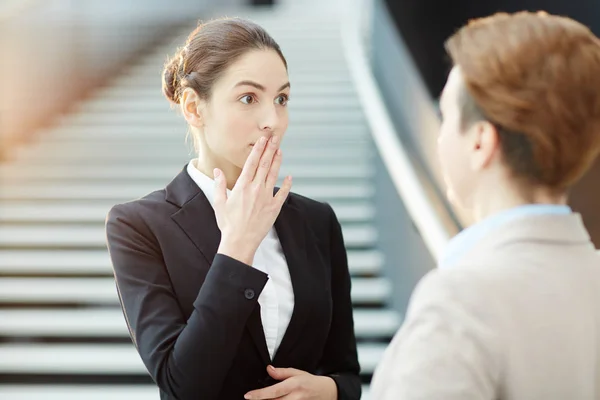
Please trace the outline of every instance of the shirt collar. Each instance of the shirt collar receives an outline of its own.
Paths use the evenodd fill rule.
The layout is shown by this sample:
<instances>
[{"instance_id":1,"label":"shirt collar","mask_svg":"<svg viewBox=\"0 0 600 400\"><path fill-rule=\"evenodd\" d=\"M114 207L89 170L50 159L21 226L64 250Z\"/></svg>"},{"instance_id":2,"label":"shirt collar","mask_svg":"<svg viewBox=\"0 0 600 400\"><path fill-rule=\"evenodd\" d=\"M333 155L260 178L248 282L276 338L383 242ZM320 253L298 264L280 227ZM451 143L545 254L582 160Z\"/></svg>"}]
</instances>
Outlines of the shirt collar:
<instances>
[{"instance_id":1,"label":"shirt collar","mask_svg":"<svg viewBox=\"0 0 600 400\"><path fill-rule=\"evenodd\" d=\"M215 185L215 181L203 173L196 167L196 163L198 159L197 158L190 161L187 166L187 172L192 179L199 187L205 195L212 207L214 207ZM227 193L228 195L232 192L227 188Z\"/></svg>"},{"instance_id":2,"label":"shirt collar","mask_svg":"<svg viewBox=\"0 0 600 400\"><path fill-rule=\"evenodd\" d=\"M572 213L571 207L564 205L540 204L527 204L499 212L492 215L462 231L450 240L438 264L438 268L447 268L457 263L459 259L481 239L490 232L496 229L500 226L506 223L525 216L552 214L568 214Z\"/></svg>"}]
</instances>

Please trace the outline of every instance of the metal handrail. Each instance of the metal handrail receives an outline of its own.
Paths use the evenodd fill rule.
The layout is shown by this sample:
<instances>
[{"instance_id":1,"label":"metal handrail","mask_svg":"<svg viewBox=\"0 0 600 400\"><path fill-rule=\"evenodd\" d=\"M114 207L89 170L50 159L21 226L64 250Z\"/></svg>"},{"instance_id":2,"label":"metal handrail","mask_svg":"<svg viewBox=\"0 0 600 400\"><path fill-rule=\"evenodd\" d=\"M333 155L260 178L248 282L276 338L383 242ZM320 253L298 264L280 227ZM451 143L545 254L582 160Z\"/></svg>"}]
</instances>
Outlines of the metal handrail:
<instances>
[{"instance_id":1,"label":"metal handrail","mask_svg":"<svg viewBox=\"0 0 600 400\"><path fill-rule=\"evenodd\" d=\"M400 140L369 65L367 53L361 37L362 32L357 28L360 17L347 12L341 20L342 37L347 62L367 120L374 142L397 191L432 256L438 260L451 237L457 232L457 227L449 213L441 203L426 187L423 183L423 178L413 163L409 154ZM361 7L352 7L352 9L360 11Z\"/></svg>"}]
</instances>

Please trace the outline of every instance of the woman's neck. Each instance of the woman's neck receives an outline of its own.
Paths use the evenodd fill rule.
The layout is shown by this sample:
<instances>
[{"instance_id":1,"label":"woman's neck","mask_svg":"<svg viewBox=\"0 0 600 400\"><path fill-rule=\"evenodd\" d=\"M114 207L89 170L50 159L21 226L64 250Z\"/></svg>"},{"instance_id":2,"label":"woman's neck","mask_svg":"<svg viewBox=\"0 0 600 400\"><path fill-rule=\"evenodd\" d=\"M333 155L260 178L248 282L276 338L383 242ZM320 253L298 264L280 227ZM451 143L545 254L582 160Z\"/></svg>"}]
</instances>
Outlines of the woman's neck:
<instances>
[{"instance_id":1,"label":"woman's neck","mask_svg":"<svg viewBox=\"0 0 600 400\"><path fill-rule=\"evenodd\" d=\"M226 178L227 182L227 189L232 190L241 173L241 169L234 165L222 159L215 157L206 151L200 151L194 165L201 172L212 179L214 179L214 169L217 168L221 170Z\"/></svg>"}]
</instances>

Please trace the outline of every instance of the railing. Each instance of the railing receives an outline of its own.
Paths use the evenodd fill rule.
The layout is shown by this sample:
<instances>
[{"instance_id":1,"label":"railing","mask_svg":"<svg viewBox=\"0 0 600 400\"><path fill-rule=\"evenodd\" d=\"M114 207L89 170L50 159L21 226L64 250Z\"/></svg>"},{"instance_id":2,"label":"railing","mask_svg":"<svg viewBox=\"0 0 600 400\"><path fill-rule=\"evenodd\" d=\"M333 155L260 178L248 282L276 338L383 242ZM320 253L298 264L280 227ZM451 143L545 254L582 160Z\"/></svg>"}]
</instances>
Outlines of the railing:
<instances>
[{"instance_id":1,"label":"railing","mask_svg":"<svg viewBox=\"0 0 600 400\"><path fill-rule=\"evenodd\" d=\"M393 24L379 0L340 0L344 5L341 29L348 65L379 157L375 163L376 171L375 181L376 195L374 201L377 212L376 222L379 233L379 248L384 256L384 271L392 283L394 293L391 306L401 313L405 312L415 286L423 275L435 267L448 242L461 228L458 218L448 203L442 190L443 180L437 162L436 144L440 123L433 100L429 96L417 70L400 37L392 30Z\"/></svg>"},{"instance_id":2,"label":"railing","mask_svg":"<svg viewBox=\"0 0 600 400\"><path fill-rule=\"evenodd\" d=\"M354 1L352 6L347 8L348 12L342 20L342 33L348 62L375 144L396 189L430 253L434 259L438 258L449 240L460 228L455 218L439 194L425 171L418 166L418 160L401 140L372 71L366 47L364 34L369 35L369 27L365 26L364 13L375 5L369 1ZM405 73L404 79L413 83L405 86L405 93L397 94L407 102L413 102L406 105L413 114L407 128L425 135L436 136L440 121L436 117L431 99L427 96L426 91L415 68L411 65L394 65ZM414 102L423 100L431 102L429 110L418 109ZM410 56L406 54L403 59L409 64ZM432 157L432 145L426 147Z\"/></svg>"}]
</instances>

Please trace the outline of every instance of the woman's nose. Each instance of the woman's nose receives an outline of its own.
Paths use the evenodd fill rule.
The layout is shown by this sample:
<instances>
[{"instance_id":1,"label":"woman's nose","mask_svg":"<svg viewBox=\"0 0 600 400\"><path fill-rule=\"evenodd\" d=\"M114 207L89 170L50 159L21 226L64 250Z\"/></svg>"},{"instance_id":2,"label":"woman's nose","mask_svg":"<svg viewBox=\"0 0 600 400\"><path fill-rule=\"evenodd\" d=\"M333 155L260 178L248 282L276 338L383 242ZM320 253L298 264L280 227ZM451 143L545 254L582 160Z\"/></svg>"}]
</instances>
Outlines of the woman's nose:
<instances>
[{"instance_id":1,"label":"woman's nose","mask_svg":"<svg viewBox=\"0 0 600 400\"><path fill-rule=\"evenodd\" d=\"M260 125L261 130L270 131L274 131L278 127L279 121L279 117L276 108L273 106L269 106L265 111L263 115L261 120Z\"/></svg>"}]
</instances>

